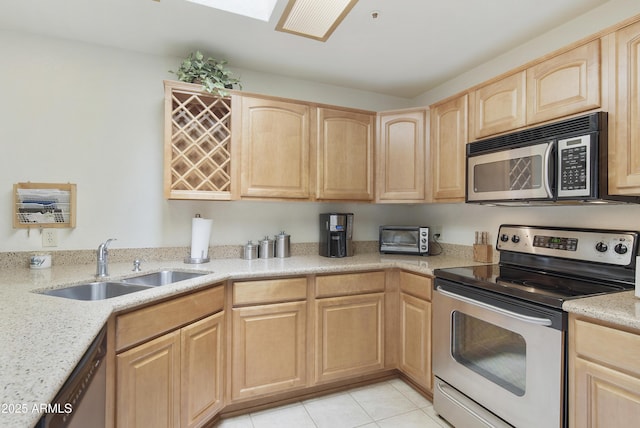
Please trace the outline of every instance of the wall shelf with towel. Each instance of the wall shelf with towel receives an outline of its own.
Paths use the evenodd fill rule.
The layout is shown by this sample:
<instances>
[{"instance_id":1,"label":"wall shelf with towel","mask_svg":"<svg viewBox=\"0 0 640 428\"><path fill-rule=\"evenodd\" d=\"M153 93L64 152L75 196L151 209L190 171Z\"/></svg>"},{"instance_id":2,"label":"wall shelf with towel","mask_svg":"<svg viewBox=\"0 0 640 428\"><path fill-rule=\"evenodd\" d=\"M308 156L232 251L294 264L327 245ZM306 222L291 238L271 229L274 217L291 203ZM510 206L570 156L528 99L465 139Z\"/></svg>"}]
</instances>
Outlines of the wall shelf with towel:
<instances>
[{"instance_id":1,"label":"wall shelf with towel","mask_svg":"<svg viewBox=\"0 0 640 428\"><path fill-rule=\"evenodd\" d=\"M76 184L66 183L36 183L27 182L13 184L14 213L13 222L13 228L74 228L76 224Z\"/></svg>"}]
</instances>

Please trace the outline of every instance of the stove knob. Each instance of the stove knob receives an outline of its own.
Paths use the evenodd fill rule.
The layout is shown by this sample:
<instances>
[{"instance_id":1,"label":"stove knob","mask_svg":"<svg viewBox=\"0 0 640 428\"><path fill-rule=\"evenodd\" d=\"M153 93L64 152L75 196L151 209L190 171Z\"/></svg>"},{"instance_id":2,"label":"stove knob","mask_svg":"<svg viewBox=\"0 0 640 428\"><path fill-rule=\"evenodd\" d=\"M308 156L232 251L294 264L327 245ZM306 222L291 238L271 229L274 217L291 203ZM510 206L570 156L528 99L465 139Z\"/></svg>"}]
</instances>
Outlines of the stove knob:
<instances>
[{"instance_id":1,"label":"stove knob","mask_svg":"<svg viewBox=\"0 0 640 428\"><path fill-rule=\"evenodd\" d=\"M608 245L602 242L598 242L595 247L598 252L606 252L608 249Z\"/></svg>"},{"instance_id":2,"label":"stove knob","mask_svg":"<svg viewBox=\"0 0 640 428\"><path fill-rule=\"evenodd\" d=\"M502 234L500 238L501 241L504 242L508 242L509 240L509 236L506 234Z\"/></svg>"},{"instance_id":3,"label":"stove knob","mask_svg":"<svg viewBox=\"0 0 640 428\"><path fill-rule=\"evenodd\" d=\"M618 254L622 254L620 255L627 253L628 249L626 245L619 243L614 247L614 251Z\"/></svg>"},{"instance_id":4,"label":"stove knob","mask_svg":"<svg viewBox=\"0 0 640 428\"><path fill-rule=\"evenodd\" d=\"M511 240L513 243L517 243L520 242L520 237L517 235L513 235L511 239Z\"/></svg>"}]
</instances>

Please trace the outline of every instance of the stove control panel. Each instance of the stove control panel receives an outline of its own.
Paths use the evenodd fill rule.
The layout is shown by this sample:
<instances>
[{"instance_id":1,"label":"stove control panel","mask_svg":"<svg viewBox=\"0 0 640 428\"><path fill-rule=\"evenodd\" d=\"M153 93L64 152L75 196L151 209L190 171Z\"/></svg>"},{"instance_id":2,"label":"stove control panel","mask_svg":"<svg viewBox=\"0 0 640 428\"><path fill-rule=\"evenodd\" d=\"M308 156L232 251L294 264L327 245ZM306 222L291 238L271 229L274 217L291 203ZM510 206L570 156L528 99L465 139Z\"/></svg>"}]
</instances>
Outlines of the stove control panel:
<instances>
[{"instance_id":1,"label":"stove control panel","mask_svg":"<svg viewBox=\"0 0 640 428\"><path fill-rule=\"evenodd\" d=\"M591 229L557 228L548 228L533 226L501 225L499 232L496 248L500 251L506 251L549 256L625 266L635 263L638 243L638 232Z\"/></svg>"}]
</instances>

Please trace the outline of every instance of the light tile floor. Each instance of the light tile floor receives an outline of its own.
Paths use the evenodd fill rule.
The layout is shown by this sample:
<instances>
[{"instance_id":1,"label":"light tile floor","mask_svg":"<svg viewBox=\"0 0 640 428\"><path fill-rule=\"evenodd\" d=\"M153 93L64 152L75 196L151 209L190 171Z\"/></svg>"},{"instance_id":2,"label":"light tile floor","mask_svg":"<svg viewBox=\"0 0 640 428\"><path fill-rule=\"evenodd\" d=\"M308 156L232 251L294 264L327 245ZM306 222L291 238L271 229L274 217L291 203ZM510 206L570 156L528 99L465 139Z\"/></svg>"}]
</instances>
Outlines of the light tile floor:
<instances>
[{"instance_id":1,"label":"light tile floor","mask_svg":"<svg viewBox=\"0 0 640 428\"><path fill-rule=\"evenodd\" d=\"M223 420L217 424L216 428L371 428L452 428L445 421L437 416L431 403L399 378L316 398Z\"/></svg>"}]
</instances>

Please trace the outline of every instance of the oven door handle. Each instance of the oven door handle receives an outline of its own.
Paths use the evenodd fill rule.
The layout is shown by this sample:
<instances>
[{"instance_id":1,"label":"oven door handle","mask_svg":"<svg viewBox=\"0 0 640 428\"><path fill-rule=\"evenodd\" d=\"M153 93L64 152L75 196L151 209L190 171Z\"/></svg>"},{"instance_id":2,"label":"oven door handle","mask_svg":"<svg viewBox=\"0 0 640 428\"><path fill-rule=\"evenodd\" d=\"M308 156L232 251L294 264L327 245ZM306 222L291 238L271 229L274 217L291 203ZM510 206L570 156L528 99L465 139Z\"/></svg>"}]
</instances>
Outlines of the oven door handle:
<instances>
[{"instance_id":1,"label":"oven door handle","mask_svg":"<svg viewBox=\"0 0 640 428\"><path fill-rule=\"evenodd\" d=\"M508 316L515 318L521 321L533 324L545 326L552 326L552 322L551 319L534 317L521 314L501 308L482 302L445 290L441 286L437 286L436 290L445 296L470 304Z\"/></svg>"}]
</instances>

